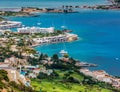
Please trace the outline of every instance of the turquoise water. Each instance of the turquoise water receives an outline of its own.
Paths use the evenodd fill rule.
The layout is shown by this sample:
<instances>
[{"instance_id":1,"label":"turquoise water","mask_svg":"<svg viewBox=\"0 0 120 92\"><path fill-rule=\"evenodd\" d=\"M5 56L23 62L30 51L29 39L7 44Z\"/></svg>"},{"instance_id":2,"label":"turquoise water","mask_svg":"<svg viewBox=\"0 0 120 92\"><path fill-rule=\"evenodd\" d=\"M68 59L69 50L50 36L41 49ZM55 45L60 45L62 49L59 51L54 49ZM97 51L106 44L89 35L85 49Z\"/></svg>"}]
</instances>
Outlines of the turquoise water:
<instances>
[{"instance_id":1,"label":"turquoise water","mask_svg":"<svg viewBox=\"0 0 120 92\"><path fill-rule=\"evenodd\" d=\"M67 26L69 29L73 30L73 33L78 34L79 37L81 37L81 40L69 43L65 43L66 48L70 55L71 56L85 62L95 63L99 65L96 69L103 69L107 71L109 73L113 75L120 75L120 69L119 64L120 66L120 60L116 60L116 58L120 58L120 16L120 12L118 11L94 11L89 10L85 11L81 11L80 13L66 14L43 13L38 17L9 17L10 20L21 21L22 21L24 25L31 26L38 26L37 24L38 22L43 23L39 26L44 27L48 27L53 25L54 26L59 29L63 25ZM51 55L55 53L59 54L59 50L64 49L63 43L61 43L59 44L45 45L36 47L35 49L39 51L45 53L49 53L47 54Z\"/></svg>"},{"instance_id":2,"label":"turquoise water","mask_svg":"<svg viewBox=\"0 0 120 92\"><path fill-rule=\"evenodd\" d=\"M39 17L8 17L8 19L17 21L21 21L24 25L29 26L38 26L37 23L43 23L39 26L44 27L54 26L58 29L60 29L63 25L72 30L73 30L73 33L78 34L78 36L82 39L77 41L69 43L65 43L66 48L70 55L71 56L78 59L82 61L98 64L100 66L91 69L103 69L109 73L113 75L120 75L120 11L109 11L85 10L81 10L80 13L67 14L41 13ZM107 1L103 0L69 0L69 2L64 0L20 0L11 0L14 3L9 4L10 0L2 0L0 2L0 7L15 7L28 6L53 7L57 7L58 5L67 4L72 4L76 5L80 4L81 5L88 4L90 5L103 3L107 3ZM50 56L55 53L59 54L59 50L64 49L63 43L59 43L61 44L56 44L46 45L35 47L35 49L41 52L49 54Z\"/></svg>"}]
</instances>

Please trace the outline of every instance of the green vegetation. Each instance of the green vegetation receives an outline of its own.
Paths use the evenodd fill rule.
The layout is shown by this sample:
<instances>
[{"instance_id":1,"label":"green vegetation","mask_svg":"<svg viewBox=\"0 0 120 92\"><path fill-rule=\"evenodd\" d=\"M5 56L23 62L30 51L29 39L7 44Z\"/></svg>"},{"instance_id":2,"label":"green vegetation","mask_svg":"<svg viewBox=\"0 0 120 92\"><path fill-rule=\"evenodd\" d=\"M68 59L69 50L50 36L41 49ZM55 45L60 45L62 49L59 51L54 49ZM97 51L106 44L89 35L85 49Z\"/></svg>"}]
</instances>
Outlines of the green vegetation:
<instances>
[{"instance_id":1,"label":"green vegetation","mask_svg":"<svg viewBox=\"0 0 120 92\"><path fill-rule=\"evenodd\" d=\"M107 7L104 5L99 5L99 7L98 5L96 9L106 9L106 10L110 8L108 7Z\"/></svg>"},{"instance_id":2,"label":"green vegetation","mask_svg":"<svg viewBox=\"0 0 120 92\"><path fill-rule=\"evenodd\" d=\"M22 12L15 12L8 11L4 12L0 12L0 16L34 16L36 15L28 13Z\"/></svg>"},{"instance_id":3,"label":"green vegetation","mask_svg":"<svg viewBox=\"0 0 120 92\"><path fill-rule=\"evenodd\" d=\"M0 35L0 39L1 38L5 37L10 38L14 37L15 39L15 37L21 39L27 39L28 41L28 39L32 41L32 38L41 38L46 37L57 36L61 34L64 34L64 32L59 30L55 30L55 32L51 33L44 33L46 34L40 33L34 33L27 35L29 34L23 34L17 33L6 31L4 35Z\"/></svg>"},{"instance_id":4,"label":"green vegetation","mask_svg":"<svg viewBox=\"0 0 120 92\"><path fill-rule=\"evenodd\" d=\"M65 33L59 30L56 30L56 31L52 33L48 33L44 34L42 33L36 33L31 35L32 38L36 38L37 37L41 38L46 37L57 36L61 34L63 34Z\"/></svg>"},{"instance_id":5,"label":"green vegetation","mask_svg":"<svg viewBox=\"0 0 120 92\"><path fill-rule=\"evenodd\" d=\"M14 52L10 50L8 46L6 47L0 47L0 62L2 62L6 59L4 58L9 58L14 55L14 56L19 57L17 52Z\"/></svg>"},{"instance_id":6,"label":"green vegetation","mask_svg":"<svg viewBox=\"0 0 120 92\"><path fill-rule=\"evenodd\" d=\"M1 17L0 16L0 21L3 21L5 19Z\"/></svg>"},{"instance_id":7,"label":"green vegetation","mask_svg":"<svg viewBox=\"0 0 120 92\"><path fill-rule=\"evenodd\" d=\"M76 60L68 56L70 55L67 54L66 53L62 59L56 54L55 54L50 58L48 60L48 56L47 54L43 54L39 55L36 57L35 56L31 57L30 55L32 54L34 55L38 53L30 47L32 43L33 45L32 36L40 36L44 34L36 34L26 35L8 32L5 32L3 36L2 34L0 37L3 38L7 38L4 40L1 39L0 54L0 60L3 61L4 61L5 58L10 58L8 57L14 56L21 59L21 58L26 60L29 64L34 65L40 65L41 71L40 69L40 73L37 74L37 78L35 79L31 79L31 83L33 88L34 88L34 91L32 89L32 88L24 86L23 84L17 84L14 82L9 82L9 80L7 76L7 72L3 70L0 71L0 81L1 79L0 86L1 91L2 89L6 89L10 92L51 92L120 92L116 89L115 89L109 84L102 82L99 81L89 76L87 76L79 72L79 69L83 68L79 66L76 66ZM58 35L63 33L59 31L58 31L55 32L55 33L47 35ZM18 51L12 51L11 48L14 44L17 50ZM23 53L27 54L25 55L21 54ZM16 66L18 65L14 66L12 67L18 67ZM16 38L18 39L16 42ZM33 71L28 71L31 72ZM45 63L46 62L48 63Z\"/></svg>"},{"instance_id":8,"label":"green vegetation","mask_svg":"<svg viewBox=\"0 0 120 92\"><path fill-rule=\"evenodd\" d=\"M43 72L40 72L37 78L38 79L34 79L30 80L32 81L31 83L35 90L35 91L39 92L41 89L41 92L119 92L119 91L115 89L109 84L103 82L99 82L99 81L89 76L87 76L79 72L79 70L77 70L81 67L76 67L75 64L76 61L72 58L69 59L70 62L65 62L58 57L57 54L54 54L51 58L53 62L53 64L49 65L50 64L46 64L44 65L43 63L43 67L46 67L47 69L51 69L54 71L49 75ZM44 55L42 54L40 57L39 61L37 62L39 62L43 59Z\"/></svg>"},{"instance_id":9,"label":"green vegetation","mask_svg":"<svg viewBox=\"0 0 120 92\"><path fill-rule=\"evenodd\" d=\"M69 83L67 84L58 82L52 81L43 80L42 82L38 80L34 80L36 79L32 80L32 85L33 83L32 87L33 86L37 92L39 92L41 88L42 92L114 92L112 91L111 91L107 89L101 88L98 86L91 86L87 85L85 86L77 84Z\"/></svg>"},{"instance_id":10,"label":"green vegetation","mask_svg":"<svg viewBox=\"0 0 120 92\"><path fill-rule=\"evenodd\" d=\"M31 81L33 87L35 88L35 91L39 92L41 88L42 92L113 92L113 91L103 87L98 86L100 85L94 84L95 85L83 84L82 82L84 78L83 76L76 72L74 72L71 74L70 74L66 71L55 70L59 75L60 76L54 79L48 79L48 77L44 79L40 80L42 79L32 79L32 83ZM79 83L76 81L77 79L79 82ZM66 80L64 79L67 78ZM73 79L74 77L74 81Z\"/></svg>"},{"instance_id":11,"label":"green vegetation","mask_svg":"<svg viewBox=\"0 0 120 92\"><path fill-rule=\"evenodd\" d=\"M4 35L0 35L0 38L6 38L6 40L5 41L1 40L0 43L1 43L0 48L0 62L5 62L3 61L7 58L11 58L9 57L14 56L17 58L24 58L26 57L22 56L22 53L26 53L28 55L32 54L36 54L36 51L32 48L31 48L28 46L32 44L32 40L31 39L27 40L24 39L27 39L27 36L23 35L24 36L16 34L9 32L5 32ZM20 40L16 41L15 41L14 37L18 38ZM12 48L13 45L15 45L15 48ZM12 50L15 49L17 50Z\"/></svg>"}]
</instances>

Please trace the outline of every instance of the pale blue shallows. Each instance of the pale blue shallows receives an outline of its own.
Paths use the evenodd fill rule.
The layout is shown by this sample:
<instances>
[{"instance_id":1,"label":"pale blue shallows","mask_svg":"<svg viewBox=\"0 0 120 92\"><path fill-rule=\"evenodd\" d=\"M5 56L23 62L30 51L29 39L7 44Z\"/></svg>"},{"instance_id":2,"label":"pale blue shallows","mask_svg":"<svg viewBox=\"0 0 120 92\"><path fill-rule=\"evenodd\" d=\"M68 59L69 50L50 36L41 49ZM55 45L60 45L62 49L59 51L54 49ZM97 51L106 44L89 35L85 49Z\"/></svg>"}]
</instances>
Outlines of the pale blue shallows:
<instances>
[{"instance_id":1,"label":"pale blue shallows","mask_svg":"<svg viewBox=\"0 0 120 92\"><path fill-rule=\"evenodd\" d=\"M106 0L0 0L0 7L4 8L9 7L25 7L29 6L36 7L58 7L64 5L62 4L67 5L85 5L90 4L88 5L102 4L108 3L108 1Z\"/></svg>"},{"instance_id":2,"label":"pale blue shallows","mask_svg":"<svg viewBox=\"0 0 120 92\"><path fill-rule=\"evenodd\" d=\"M110 11L92 10L81 10L80 13L66 14L43 13L38 17L8 17L8 19L12 20L19 21L23 22L24 25L29 26L38 26L37 23L43 23L39 26L44 27L55 26L58 30L63 25L68 27L69 29L73 30L73 33L78 34L80 38L82 39L77 41L69 43L65 43L66 48L70 55L71 56L78 59L82 61L90 62L91 63L95 63L99 65L97 68L91 68L94 69L103 69L109 73L113 75L120 75L120 11L116 11L108 10ZM51 55L55 53L59 54L59 51L64 48L63 43L59 43L61 44L57 44L47 45L35 47L35 49L44 53L49 53L47 54ZM59 3L61 4L60 0L51 1L51 2L47 0L49 2L45 3L46 0L45 1L35 0L21 0L22 3L22 1L26 1L23 4L23 5L28 2L29 2L31 6L35 6L36 4L38 7L38 3L34 4L36 2L40 2L39 4L43 3L42 4L44 8L48 3L49 8L52 5L56 5L52 3L54 2L57 6ZM95 2L91 2L91 0L75 0L74 2L74 4L72 0L70 0L70 3L64 0L61 2L65 2L65 4L69 3L73 4L77 5L78 4L85 4L85 2L90 1L91 3L90 2L91 5L95 3L102 3L106 2L105 3L107 2L103 0L92 0ZM1 7L5 5L11 7L13 6L8 4L3 4ZM16 1L20 2L21 1L19 0L11 0L15 3L18 3L14 1ZM9 2L8 0L1 0L0 3L4 1ZM21 2L20 5L18 6L22 6ZM36 1L33 3L31 2Z\"/></svg>"}]
</instances>

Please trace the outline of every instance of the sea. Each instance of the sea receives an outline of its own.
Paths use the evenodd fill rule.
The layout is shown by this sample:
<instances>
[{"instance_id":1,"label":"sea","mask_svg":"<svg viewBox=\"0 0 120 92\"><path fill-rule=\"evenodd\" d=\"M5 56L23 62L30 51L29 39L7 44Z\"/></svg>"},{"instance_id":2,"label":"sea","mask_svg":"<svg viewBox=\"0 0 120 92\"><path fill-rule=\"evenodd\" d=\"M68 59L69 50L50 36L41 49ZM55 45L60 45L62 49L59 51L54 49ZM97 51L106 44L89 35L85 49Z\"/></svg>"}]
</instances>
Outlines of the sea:
<instances>
[{"instance_id":1,"label":"sea","mask_svg":"<svg viewBox=\"0 0 120 92\"><path fill-rule=\"evenodd\" d=\"M36 17L7 17L7 19L15 21L20 21L24 24L22 25L33 27L31 26L45 27L49 27L53 26L57 29L61 29L61 26L66 26L66 28L72 30L72 33L76 34L79 36L79 40L72 42L53 44L48 44L40 46L35 47L36 50L42 53L45 53L52 57L53 54L57 54L59 55L60 50L65 49L68 51L70 57L72 57L78 59L79 61L93 63L97 64L99 66L92 68L89 69L94 70L104 70L111 75L120 76L120 11L118 10L94 10L82 9L78 11L80 12L78 13L70 13L66 14L58 13L41 13L37 14L40 16ZM9 8L30 7L46 7L51 8L60 7L63 5L92 5L105 4L109 4L109 2L105 0L0 0L0 8ZM37 24L39 23L40 25Z\"/></svg>"}]
</instances>

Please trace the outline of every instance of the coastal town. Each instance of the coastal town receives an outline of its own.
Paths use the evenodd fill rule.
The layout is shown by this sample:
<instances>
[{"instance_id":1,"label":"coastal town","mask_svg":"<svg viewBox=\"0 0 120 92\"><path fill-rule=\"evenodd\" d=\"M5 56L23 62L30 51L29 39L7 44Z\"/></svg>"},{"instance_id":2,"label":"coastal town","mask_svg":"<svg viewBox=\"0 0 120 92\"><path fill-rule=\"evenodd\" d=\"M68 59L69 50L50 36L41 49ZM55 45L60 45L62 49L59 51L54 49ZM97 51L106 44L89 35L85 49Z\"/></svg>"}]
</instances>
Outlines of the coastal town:
<instances>
[{"instance_id":1,"label":"coastal town","mask_svg":"<svg viewBox=\"0 0 120 92\"><path fill-rule=\"evenodd\" d=\"M20 82L24 84L24 85L28 87L32 87L31 84L31 78L38 78L39 75L40 79L43 75L40 76L41 73L45 74L48 76L49 76L55 72L54 64L57 66L55 62L57 62L60 60L58 59L57 60L55 59L59 57L55 55L52 57L44 56L41 54L36 52L32 47L47 44L60 43L67 42L71 42L79 39L79 38L76 34L68 33L64 31L58 31L53 27L46 28L36 27L23 27L21 22L11 21L1 21L0 24L0 42L1 44L0 49L2 53L1 53L0 60L1 61L0 65L0 69L3 70L7 71L9 78L12 81L14 81L19 84ZM79 73L82 73L86 75L86 76L90 76L96 80L107 83L118 89L120 88L120 79L118 78L116 78L108 74L104 71L103 70L93 71L89 71L91 70L84 68L87 67L97 67L97 65L78 61L77 60L73 60L71 61L68 54L63 52L62 55L61 59L60 57L61 63L59 64L68 63L73 65L76 70L75 66L76 67L80 67L77 70L80 68ZM17 30L16 32L12 32L11 30L12 28L16 28ZM30 61L34 59L39 59L39 62L32 61ZM54 68L48 68L44 65L48 65L52 67ZM5 54L3 54L3 49L5 49ZM62 67L64 66L59 66L56 68ZM8 55L7 56L7 57L4 56ZM40 54L40 58L39 56Z\"/></svg>"},{"instance_id":2,"label":"coastal town","mask_svg":"<svg viewBox=\"0 0 120 92\"><path fill-rule=\"evenodd\" d=\"M78 59L71 56L67 51L65 47L58 52L54 53L50 57L48 53L44 53L41 51L37 51L34 47L48 45L53 45L61 43L61 44L70 43L78 41L82 41L82 39L77 33L76 31L74 34L74 30L70 30L64 27L60 29L55 28L54 26L45 27L41 27L40 28L40 23L37 23L39 26L31 26L25 25L20 21L16 21L10 20L4 17L12 16L23 17L27 18L28 17L36 17L41 16L37 13L65 13L63 14L70 13L78 13L79 9L106 10L119 10L120 8L120 0L110 0L108 1L112 3L109 5L96 5L92 6L86 5L81 6L77 5L73 6L74 5L65 5L61 6L58 8L45 8L31 7L9 8L0 8L0 92L120 92L120 76L114 76L108 73L104 70L92 70L93 67L99 67L99 65L94 63L89 63L84 61L78 60ZM117 61L120 58L116 58ZM75 10L78 9L77 11Z\"/></svg>"}]
</instances>

